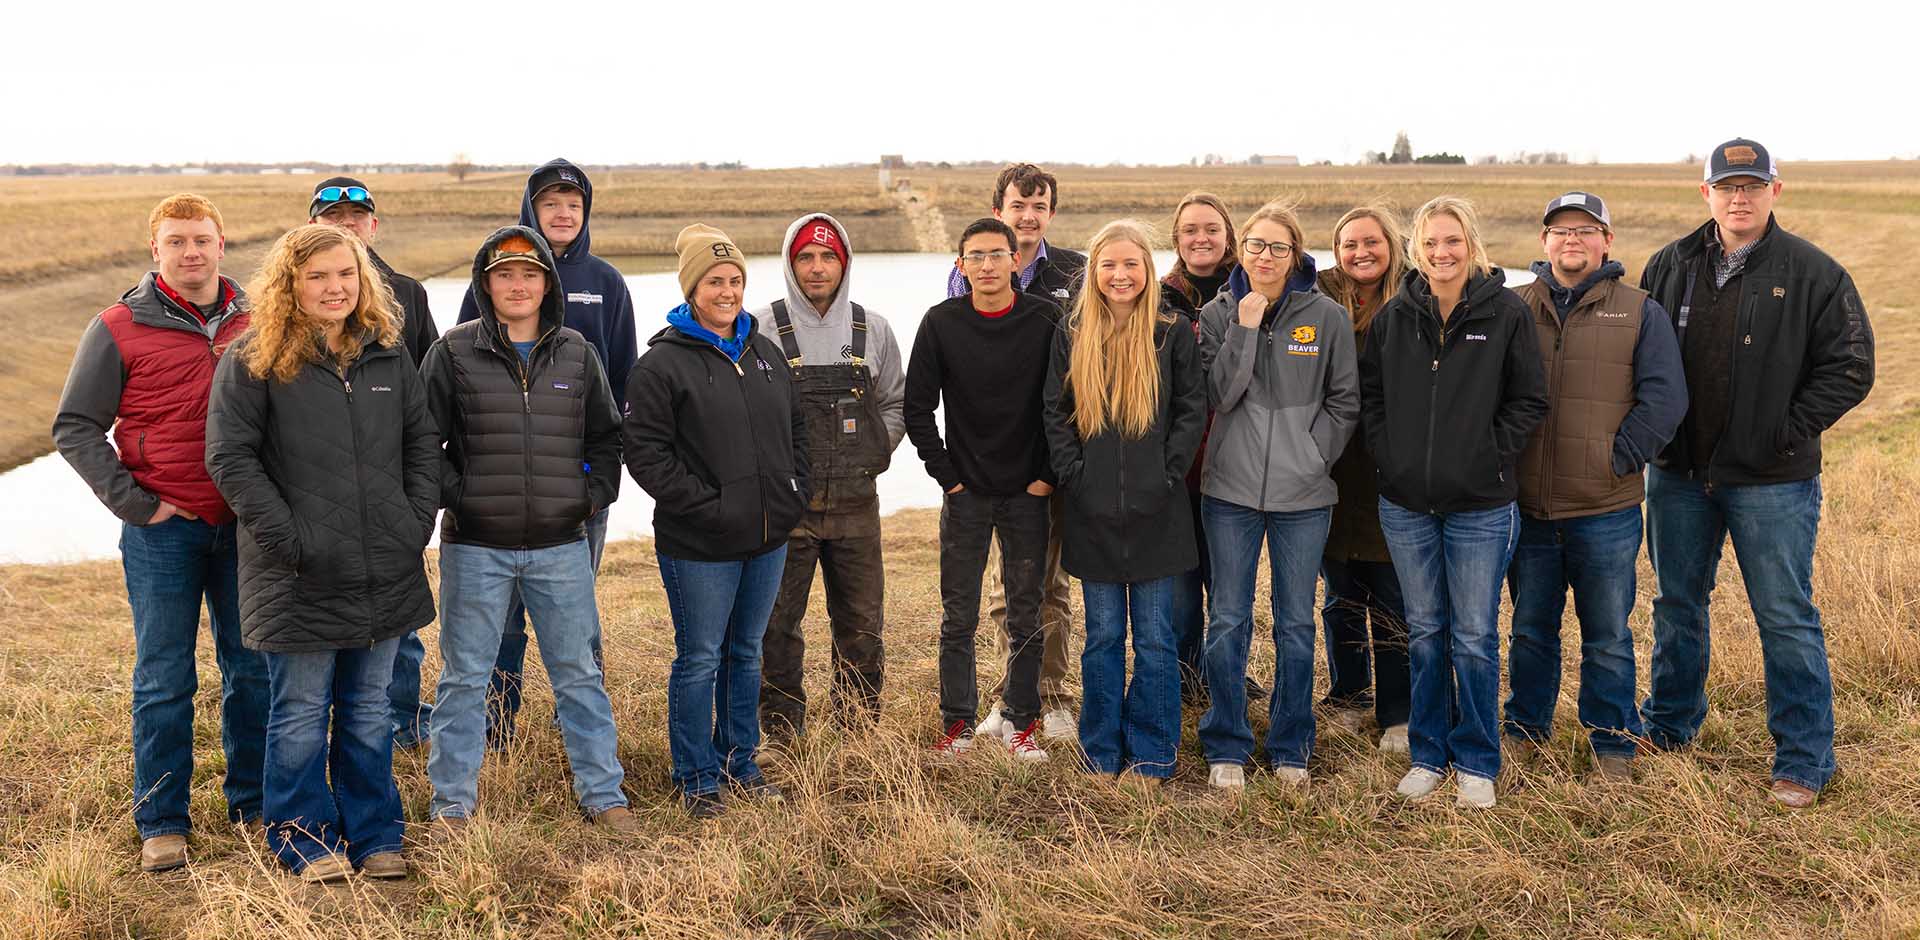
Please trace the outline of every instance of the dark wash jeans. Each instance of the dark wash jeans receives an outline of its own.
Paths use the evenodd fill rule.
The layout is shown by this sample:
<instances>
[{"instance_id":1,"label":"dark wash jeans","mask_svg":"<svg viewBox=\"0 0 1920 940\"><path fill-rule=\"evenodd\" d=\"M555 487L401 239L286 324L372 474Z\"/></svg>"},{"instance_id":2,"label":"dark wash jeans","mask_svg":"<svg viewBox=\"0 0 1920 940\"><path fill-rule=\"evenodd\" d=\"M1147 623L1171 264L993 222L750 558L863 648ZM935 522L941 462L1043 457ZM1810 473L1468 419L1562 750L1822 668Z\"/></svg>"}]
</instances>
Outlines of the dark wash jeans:
<instances>
[{"instance_id":1,"label":"dark wash jeans","mask_svg":"<svg viewBox=\"0 0 1920 940\"><path fill-rule=\"evenodd\" d=\"M366 648L267 654L272 700L267 741L266 819L270 827L269 845L283 864L296 873L330 853L344 853L357 866L373 853L401 851L404 833L404 812L392 772L392 742L386 691L398 642L397 637Z\"/></svg>"},{"instance_id":2,"label":"dark wash jeans","mask_svg":"<svg viewBox=\"0 0 1920 940\"><path fill-rule=\"evenodd\" d=\"M1211 569L1202 511L1202 496L1196 488L1188 491L1191 503L1199 561L1195 569L1175 577L1172 619L1183 699L1196 700L1205 688L1204 648L1206 627L1211 613Z\"/></svg>"},{"instance_id":3,"label":"dark wash jeans","mask_svg":"<svg viewBox=\"0 0 1920 940\"><path fill-rule=\"evenodd\" d=\"M1382 528L1402 586L1409 631L1411 690L1409 742L1412 765L1441 773L1451 768L1490 779L1497 776L1501 763L1498 724L1500 654L1498 624L1500 591L1519 536L1518 509L1512 504L1488 510L1448 513L1423 513L1406 510L1382 496L1379 506Z\"/></svg>"},{"instance_id":4,"label":"dark wash jeans","mask_svg":"<svg viewBox=\"0 0 1920 940\"><path fill-rule=\"evenodd\" d=\"M978 719L979 691L977 683L975 639L980 618L982 578L990 542L997 536L1001 550L1002 578L1007 598L1007 630L1012 654L1003 692L1004 716L1021 730L1039 717L1041 705L1038 689L1043 648L1040 619L1049 527L1048 498L1030 495L989 496L965 490L944 497L940 521L940 567L942 606L939 661L940 701L943 727L964 721L970 728Z\"/></svg>"},{"instance_id":5,"label":"dark wash jeans","mask_svg":"<svg viewBox=\"0 0 1920 940\"><path fill-rule=\"evenodd\" d=\"M227 767L223 787L230 822L259 819L263 810L263 772L269 703L267 665L261 654L242 645L239 609L235 522L217 526L176 516L153 526L124 525L120 545L134 631L135 661L132 680L133 794L134 819L142 838L189 832L189 796L193 772L194 697L198 686L195 652L203 598L208 612L221 679L221 737Z\"/></svg>"},{"instance_id":6,"label":"dark wash jeans","mask_svg":"<svg viewBox=\"0 0 1920 940\"><path fill-rule=\"evenodd\" d=\"M1171 620L1176 575L1147 581L1124 583L1082 581L1087 638L1082 657L1082 707L1079 719L1079 740L1090 771L1114 775L1128 769L1147 777L1168 778L1173 774L1181 727L1178 669ZM1130 683L1126 674L1129 631L1132 642L1134 670Z\"/></svg>"},{"instance_id":7,"label":"dark wash jeans","mask_svg":"<svg viewBox=\"0 0 1920 940\"><path fill-rule=\"evenodd\" d=\"M758 713L763 638L780 586L788 548L783 545L747 560L711 562L678 559L655 553L674 625L675 657L670 668L668 692L668 730L673 783L686 795L714 794L727 779L747 786L764 779L755 757L761 740Z\"/></svg>"},{"instance_id":8,"label":"dark wash jeans","mask_svg":"<svg viewBox=\"0 0 1920 940\"><path fill-rule=\"evenodd\" d=\"M1326 700L1340 707L1359 708L1371 705L1380 729L1407 723L1410 704L1410 678L1407 629L1401 588L1392 563L1334 559L1323 557L1321 572L1326 587L1321 611L1331 686Z\"/></svg>"},{"instance_id":9,"label":"dark wash jeans","mask_svg":"<svg viewBox=\"0 0 1920 940\"><path fill-rule=\"evenodd\" d=\"M528 621L524 604L516 591L509 606L499 652L489 681L486 738L490 747L503 747L512 734L515 720L522 703L524 663L529 641L527 631ZM603 510L587 519L585 526L593 573L597 576L604 552L610 510ZM596 632L590 641L595 664L604 667L600 635ZM414 669L414 683L418 684L418 668ZM396 702L396 715L400 706Z\"/></svg>"},{"instance_id":10,"label":"dark wash jeans","mask_svg":"<svg viewBox=\"0 0 1920 940\"><path fill-rule=\"evenodd\" d=\"M1709 707L1705 692L1710 656L1710 596L1726 539L1730 534L1760 636L1769 727L1776 748L1771 776L1820 790L1836 771L1831 677L1819 610L1813 604L1811 577L1822 495L1820 477L1780 484L1707 488L1703 483L1654 467L1648 475L1648 545L1658 587L1654 603L1650 693L1641 709L1648 736L1659 747L1678 747L1693 741Z\"/></svg>"},{"instance_id":11,"label":"dark wash jeans","mask_svg":"<svg viewBox=\"0 0 1920 940\"><path fill-rule=\"evenodd\" d=\"M1581 636L1578 719L1589 731L1590 744L1596 755L1634 757L1642 728L1635 695L1635 653L1628 621L1636 596L1636 563L1641 541L1641 507L1636 505L1597 515L1548 521L1522 515L1520 539L1507 576L1513 607L1509 663L1509 696L1505 703L1503 729L1506 734L1539 743L1549 739L1562 676L1561 631L1567 593L1571 588Z\"/></svg>"}]
</instances>

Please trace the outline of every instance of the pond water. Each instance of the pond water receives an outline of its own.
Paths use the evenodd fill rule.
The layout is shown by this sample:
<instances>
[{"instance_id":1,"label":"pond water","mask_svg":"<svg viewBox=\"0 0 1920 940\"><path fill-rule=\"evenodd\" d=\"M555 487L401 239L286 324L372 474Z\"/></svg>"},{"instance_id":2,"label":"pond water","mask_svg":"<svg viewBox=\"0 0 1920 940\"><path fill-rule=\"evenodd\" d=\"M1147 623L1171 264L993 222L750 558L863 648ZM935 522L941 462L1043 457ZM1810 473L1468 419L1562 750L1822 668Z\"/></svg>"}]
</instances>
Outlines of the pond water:
<instances>
[{"instance_id":1,"label":"pond water","mask_svg":"<svg viewBox=\"0 0 1920 940\"><path fill-rule=\"evenodd\" d=\"M41 563L117 557L121 526L58 454L48 454L0 476L0 506L8 507L9 523L0 533L0 563ZM941 254L863 254L851 268L853 295L866 308L885 317L893 328L904 356L908 354L922 313L941 298L952 257ZM940 489L926 473L909 442L904 440L877 484L883 513L914 507L938 507ZM641 344L663 326L666 313L681 301L676 276L667 272L626 277L634 299ZM650 534L653 503L631 478L623 477L620 497L611 511L609 538L628 538ZM777 259L769 257L748 262L748 293L750 310L784 296L782 274ZM463 278L435 278L425 282L436 320L443 331L454 323L467 283ZM1170 252L1155 253L1162 270L1172 261ZM1314 252L1322 267L1333 262L1325 252ZM1515 283L1532 278L1519 270L1510 276Z\"/></svg>"}]
</instances>

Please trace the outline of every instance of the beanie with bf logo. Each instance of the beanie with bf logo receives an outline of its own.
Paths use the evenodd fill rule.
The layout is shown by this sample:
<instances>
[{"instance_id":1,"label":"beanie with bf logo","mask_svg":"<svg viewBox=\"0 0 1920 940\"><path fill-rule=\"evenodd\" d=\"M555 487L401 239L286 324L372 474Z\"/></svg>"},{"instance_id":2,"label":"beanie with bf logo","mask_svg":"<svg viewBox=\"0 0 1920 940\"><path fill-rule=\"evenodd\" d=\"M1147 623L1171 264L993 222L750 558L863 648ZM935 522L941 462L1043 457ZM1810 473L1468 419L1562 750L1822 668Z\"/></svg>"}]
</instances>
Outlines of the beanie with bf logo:
<instances>
[{"instance_id":1,"label":"beanie with bf logo","mask_svg":"<svg viewBox=\"0 0 1920 940\"><path fill-rule=\"evenodd\" d=\"M676 238L674 246L678 259L678 280L685 298L690 300L694 287L713 267L723 264L730 264L739 268L744 283L746 262L744 256L725 233L708 225L696 223L682 229Z\"/></svg>"}]
</instances>

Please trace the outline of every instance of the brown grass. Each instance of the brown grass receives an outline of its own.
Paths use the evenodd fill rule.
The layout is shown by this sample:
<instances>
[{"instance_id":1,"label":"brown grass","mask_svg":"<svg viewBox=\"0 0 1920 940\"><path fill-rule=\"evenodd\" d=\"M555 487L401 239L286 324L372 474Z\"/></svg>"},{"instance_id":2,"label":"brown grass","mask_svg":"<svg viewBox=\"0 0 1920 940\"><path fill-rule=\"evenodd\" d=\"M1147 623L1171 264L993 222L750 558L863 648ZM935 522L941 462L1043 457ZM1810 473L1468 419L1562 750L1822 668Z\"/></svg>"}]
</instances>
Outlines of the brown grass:
<instances>
[{"instance_id":1,"label":"brown grass","mask_svg":"<svg viewBox=\"0 0 1920 940\"><path fill-rule=\"evenodd\" d=\"M1405 766L1350 737L1322 736L1309 794L1293 795L1259 777L1237 802L1209 795L1189 713L1180 771L1170 791L1141 792L1075 773L1065 753L1038 770L983 753L946 767L923 754L936 718L937 569L931 512L905 512L887 520L889 679L879 733L850 737L824 726L767 766L792 796L782 808L740 807L715 824L693 824L668 789L664 687L673 642L650 544L613 544L598 590L629 794L647 829L643 839L616 842L584 829L575 816L546 691L531 691L521 742L483 772L484 821L462 845L415 853L416 876L402 884L305 889L221 824L216 673L203 643L193 807L199 862L184 874L140 875L129 811L128 680L133 649L118 565L0 566L0 838L0 935L26 937L1188 937L1920 937L1920 588L1920 403L1914 400L1914 288L1893 270L1920 242L1911 207L1919 175L1904 165L1807 168L1781 215L1850 265L1877 320L1881 382L1868 404L1830 436L1815 593L1828 627L1842 772L1814 812L1777 812L1764 795L1770 756L1758 646L1731 551L1720 574L1708 723L1695 750L1645 757L1634 786L1589 783L1584 742L1571 725L1577 676L1566 675L1559 733L1538 766L1510 774L1497 809L1484 815L1398 805L1387 793ZM1597 173L1624 226L1659 217L1657 236L1636 231L1628 266L1697 217L1684 170L1657 168L1457 171L1427 186L1395 170L1368 177L1393 192L1469 190L1495 221L1495 258L1531 258L1526 207ZM1182 188L1232 189L1235 208L1251 207L1266 181L1242 169L1190 184L1185 170L1132 197L1167 206ZM400 754L394 766L411 819L423 818L429 794L421 754ZM1065 190L1069 226L1108 180L1121 187L1130 171L1103 171ZM809 620L812 691L824 699L824 615L818 595ZM1643 564L1634 625L1645 670L1651 579ZM1273 192L1309 192L1316 175L1358 170L1275 172ZM1256 667L1270 668L1272 649L1256 643Z\"/></svg>"}]
</instances>

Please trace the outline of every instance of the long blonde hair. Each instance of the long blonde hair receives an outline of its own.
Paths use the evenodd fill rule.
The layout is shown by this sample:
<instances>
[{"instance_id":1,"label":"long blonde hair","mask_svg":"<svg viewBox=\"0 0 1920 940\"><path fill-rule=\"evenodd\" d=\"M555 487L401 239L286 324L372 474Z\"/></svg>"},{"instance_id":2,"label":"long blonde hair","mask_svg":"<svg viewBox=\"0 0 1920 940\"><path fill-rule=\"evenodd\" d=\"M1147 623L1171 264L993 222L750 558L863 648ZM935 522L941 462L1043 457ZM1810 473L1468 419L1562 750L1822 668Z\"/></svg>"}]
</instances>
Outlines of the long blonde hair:
<instances>
[{"instance_id":1,"label":"long blonde hair","mask_svg":"<svg viewBox=\"0 0 1920 940\"><path fill-rule=\"evenodd\" d=\"M1412 224L1412 240L1410 249L1414 263L1424 275L1431 276L1431 268L1424 247L1424 232L1429 221L1436 215L1452 216L1462 226L1469 256L1469 276L1484 276L1490 272L1492 266L1480 236L1476 210L1468 200L1455 196L1439 196L1424 204L1415 214Z\"/></svg>"},{"instance_id":2,"label":"long blonde hair","mask_svg":"<svg viewBox=\"0 0 1920 940\"><path fill-rule=\"evenodd\" d=\"M359 290L356 306L343 325L349 343L340 360L350 362L357 358L369 340L388 346L398 344L400 320L394 298L357 237L342 228L324 224L307 224L288 231L275 241L246 290L253 309L243 361L253 376L290 383L307 363L315 361L323 347L323 332L318 319L298 309L295 278L316 254L343 245L353 252L358 270Z\"/></svg>"},{"instance_id":3,"label":"long blonde hair","mask_svg":"<svg viewBox=\"0 0 1920 940\"><path fill-rule=\"evenodd\" d=\"M1161 290L1152 258L1153 233L1144 223L1129 219L1110 222L1097 232L1088 245L1087 279L1067 323L1072 337L1066 386L1073 392L1074 404L1073 420L1082 438L1091 439L1112 426L1129 439L1144 437L1154 424L1159 404L1160 374L1153 336L1160 306ZM1098 288L1096 278L1101 255L1109 248L1124 242L1138 246L1146 258L1145 285L1131 313L1121 323Z\"/></svg>"},{"instance_id":4,"label":"long blonde hair","mask_svg":"<svg viewBox=\"0 0 1920 940\"><path fill-rule=\"evenodd\" d=\"M1351 209L1340 218L1333 229L1333 247L1336 257L1336 265L1318 276L1322 291L1344 307L1352 318L1357 332L1365 332L1376 315L1397 292L1410 265L1404 228L1393 210L1378 204L1368 204ZM1389 258L1387 269L1381 281L1380 302L1365 310L1358 310L1363 287L1337 264L1342 229L1358 219L1370 219L1379 226L1388 245Z\"/></svg>"}]
</instances>

